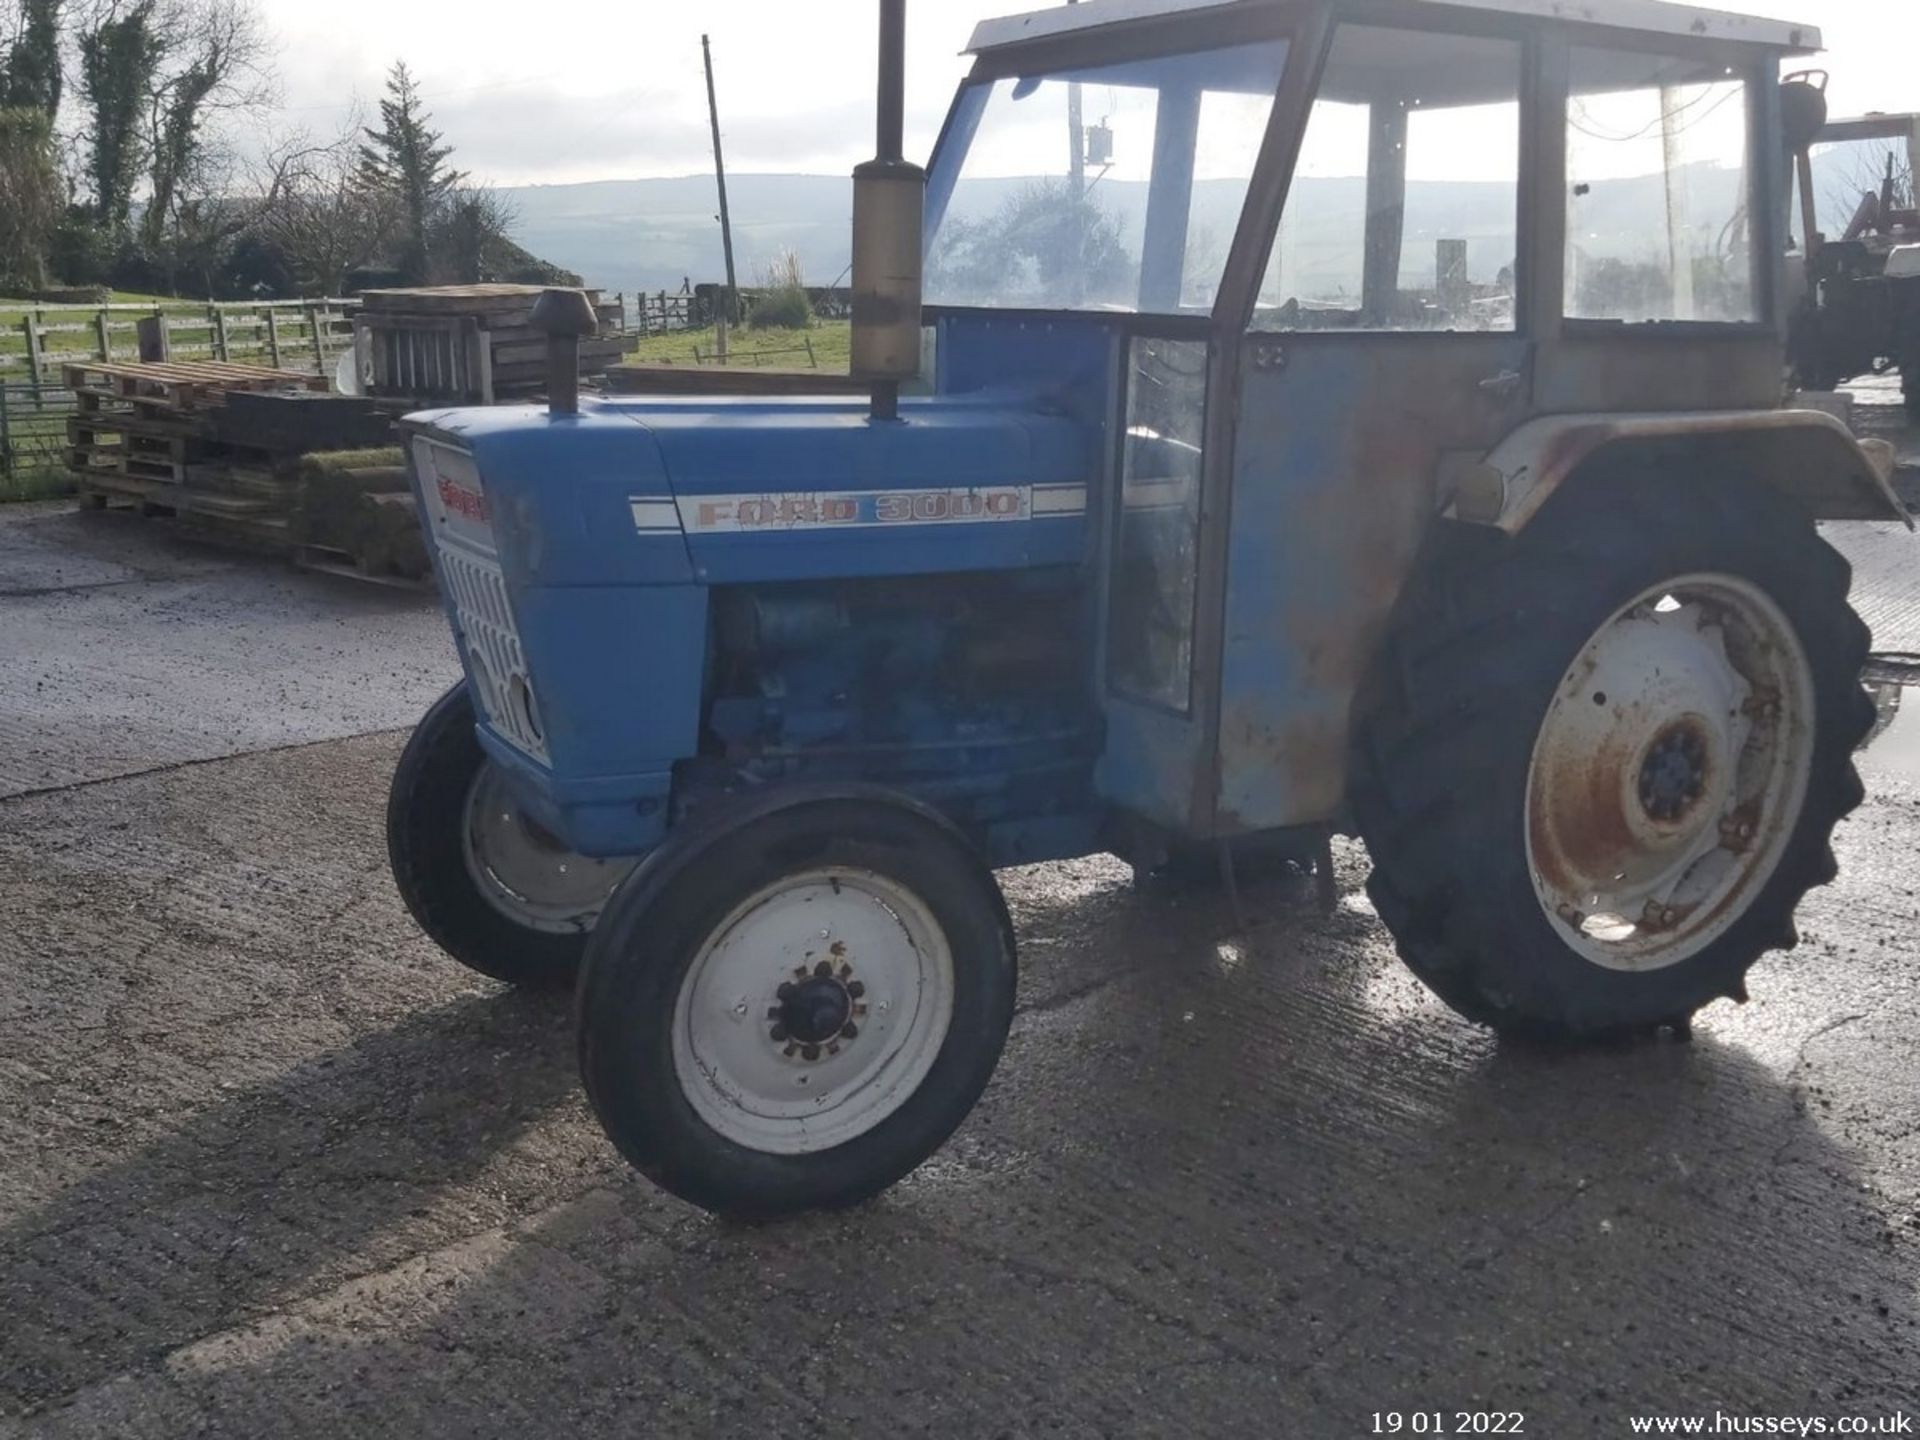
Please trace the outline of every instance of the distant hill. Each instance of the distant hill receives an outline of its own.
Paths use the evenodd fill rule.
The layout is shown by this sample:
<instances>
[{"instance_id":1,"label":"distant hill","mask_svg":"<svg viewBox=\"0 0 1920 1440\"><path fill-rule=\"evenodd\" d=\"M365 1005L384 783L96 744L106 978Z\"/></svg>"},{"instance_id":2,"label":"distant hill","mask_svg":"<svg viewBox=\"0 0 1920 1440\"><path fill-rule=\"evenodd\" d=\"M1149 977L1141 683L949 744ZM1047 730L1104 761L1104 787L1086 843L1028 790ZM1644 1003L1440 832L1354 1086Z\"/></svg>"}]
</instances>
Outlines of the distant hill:
<instances>
[{"instance_id":1,"label":"distant hill","mask_svg":"<svg viewBox=\"0 0 1920 1440\"><path fill-rule=\"evenodd\" d=\"M503 192L519 214L514 237L523 247L609 291L655 291L721 279L724 273L714 182L710 176L511 188ZM794 249L810 282L827 286L843 276L850 262L851 180L837 176L747 174L729 178L741 284L754 284L781 249ZM1497 184L1417 183L1409 189L1407 273L1430 276L1436 240L1468 239L1477 276L1512 262L1511 191ZM1358 236L1365 186L1356 179L1302 180L1297 201L1308 220L1296 236L1287 264L1306 276L1336 275L1358 266L1353 238ZM1632 258L1629 252L1663 232L1666 191L1659 177L1599 183L1580 203L1576 241L1591 256ZM1241 186L1215 181L1196 186L1196 238L1211 250L1225 251L1237 222ZM1730 215L1738 176L1730 171L1698 166L1686 178L1701 223ZM1101 183L1094 192L1119 219L1129 246L1137 246L1147 198L1143 183ZM955 199L956 214L987 215L1030 180L972 181ZM1848 194L1836 160L1822 164L1821 191ZM1824 192L1823 211L1836 208Z\"/></svg>"},{"instance_id":2,"label":"distant hill","mask_svg":"<svg viewBox=\"0 0 1920 1440\"><path fill-rule=\"evenodd\" d=\"M502 192L518 214L514 238L530 250L610 291L677 290L687 278L697 284L725 277L715 184L711 176L508 188ZM821 285L833 283L850 261L851 180L844 177L748 174L728 179L740 283L753 284L780 250L791 248L799 254L808 280Z\"/></svg>"}]
</instances>

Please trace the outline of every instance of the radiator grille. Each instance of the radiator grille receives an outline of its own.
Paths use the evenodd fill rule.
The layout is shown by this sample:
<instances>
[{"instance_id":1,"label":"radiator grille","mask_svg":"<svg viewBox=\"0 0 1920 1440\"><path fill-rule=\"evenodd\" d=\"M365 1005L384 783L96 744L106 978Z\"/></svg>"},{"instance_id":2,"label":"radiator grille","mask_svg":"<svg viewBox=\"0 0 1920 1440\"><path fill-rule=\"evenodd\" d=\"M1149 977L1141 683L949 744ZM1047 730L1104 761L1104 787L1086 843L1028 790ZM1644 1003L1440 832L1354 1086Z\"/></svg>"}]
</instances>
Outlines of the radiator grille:
<instances>
[{"instance_id":1,"label":"radiator grille","mask_svg":"<svg viewBox=\"0 0 1920 1440\"><path fill-rule=\"evenodd\" d=\"M440 544L441 569L466 643L469 677L479 707L496 732L543 765L550 760L525 657L500 566L452 543Z\"/></svg>"}]
</instances>

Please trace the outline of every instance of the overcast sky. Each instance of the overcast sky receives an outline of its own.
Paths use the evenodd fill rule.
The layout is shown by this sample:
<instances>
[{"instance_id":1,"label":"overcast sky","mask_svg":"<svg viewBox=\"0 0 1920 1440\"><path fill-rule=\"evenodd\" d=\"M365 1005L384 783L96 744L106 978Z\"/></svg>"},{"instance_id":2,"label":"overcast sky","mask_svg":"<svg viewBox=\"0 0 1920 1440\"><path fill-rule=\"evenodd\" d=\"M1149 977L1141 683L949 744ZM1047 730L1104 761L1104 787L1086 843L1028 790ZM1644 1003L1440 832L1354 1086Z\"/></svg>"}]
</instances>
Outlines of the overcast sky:
<instances>
[{"instance_id":1,"label":"overcast sky","mask_svg":"<svg viewBox=\"0 0 1920 1440\"><path fill-rule=\"evenodd\" d=\"M601 0L328 0L258 0L280 44L279 75L285 108L273 124L327 133L343 125L356 99L370 109L392 60L403 57L414 71L460 166L496 185L696 174L711 166L700 43L703 31L713 36L729 168L741 172L843 173L872 152L875 0L648 0L616 6ZM1826 33L1835 113L1920 108L1920 0L1747 0L1725 8L1820 24ZM975 21L1041 7L1028 0L914 0L909 6L909 153L924 159L967 62L961 56Z\"/></svg>"}]
</instances>

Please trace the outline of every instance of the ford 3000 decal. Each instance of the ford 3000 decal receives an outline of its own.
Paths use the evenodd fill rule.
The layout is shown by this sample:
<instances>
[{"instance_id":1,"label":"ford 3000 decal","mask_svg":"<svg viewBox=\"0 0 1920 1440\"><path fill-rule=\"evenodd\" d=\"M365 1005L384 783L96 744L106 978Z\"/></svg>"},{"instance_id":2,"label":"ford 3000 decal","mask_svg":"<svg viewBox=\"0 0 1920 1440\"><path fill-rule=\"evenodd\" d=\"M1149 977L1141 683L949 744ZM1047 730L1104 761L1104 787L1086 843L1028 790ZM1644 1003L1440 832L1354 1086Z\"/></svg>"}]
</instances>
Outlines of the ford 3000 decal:
<instances>
[{"instance_id":1,"label":"ford 3000 decal","mask_svg":"<svg viewBox=\"0 0 1920 1440\"><path fill-rule=\"evenodd\" d=\"M988 523L1080 515L1086 508L1086 486L1076 484L873 492L798 492L684 497L677 502L633 500L634 521L643 533L657 533L673 520L688 534L750 533L964 523Z\"/></svg>"}]
</instances>

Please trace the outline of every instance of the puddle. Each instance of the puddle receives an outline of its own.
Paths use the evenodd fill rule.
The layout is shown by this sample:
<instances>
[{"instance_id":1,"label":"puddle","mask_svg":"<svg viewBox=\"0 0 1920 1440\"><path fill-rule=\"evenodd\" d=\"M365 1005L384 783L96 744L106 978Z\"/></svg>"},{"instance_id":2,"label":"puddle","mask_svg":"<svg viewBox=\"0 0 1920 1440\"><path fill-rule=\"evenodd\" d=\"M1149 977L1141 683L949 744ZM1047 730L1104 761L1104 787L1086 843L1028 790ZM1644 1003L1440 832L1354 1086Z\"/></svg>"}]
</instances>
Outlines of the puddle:
<instances>
[{"instance_id":1,"label":"puddle","mask_svg":"<svg viewBox=\"0 0 1920 1440\"><path fill-rule=\"evenodd\" d=\"M1878 714L1876 726L1862 746L1862 760L1868 768L1881 773L1920 778L1920 697L1911 696L1906 686L1898 682L1869 679L1867 687L1873 696Z\"/></svg>"}]
</instances>

